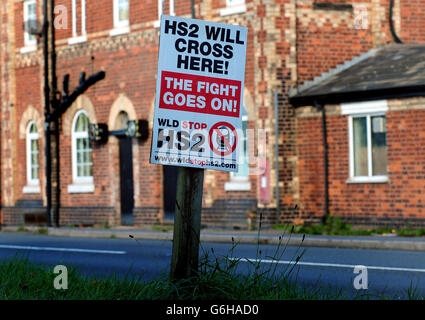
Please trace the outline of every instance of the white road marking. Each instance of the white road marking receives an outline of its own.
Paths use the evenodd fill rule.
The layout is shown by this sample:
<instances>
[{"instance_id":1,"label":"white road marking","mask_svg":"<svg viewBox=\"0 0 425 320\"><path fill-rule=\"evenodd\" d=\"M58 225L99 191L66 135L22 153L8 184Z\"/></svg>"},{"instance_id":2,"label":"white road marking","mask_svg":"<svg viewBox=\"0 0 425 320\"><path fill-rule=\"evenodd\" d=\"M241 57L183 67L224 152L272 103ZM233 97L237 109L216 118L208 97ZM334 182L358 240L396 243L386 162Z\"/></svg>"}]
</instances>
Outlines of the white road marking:
<instances>
[{"instance_id":1,"label":"white road marking","mask_svg":"<svg viewBox=\"0 0 425 320\"><path fill-rule=\"evenodd\" d=\"M265 263L286 264L293 265L296 263L297 265L314 266L323 267L346 268L350 268L352 269L362 264L355 265L341 264L325 263L303 262L300 261L297 263L294 261L275 260L259 259L233 258L230 258L230 260L238 260L244 262L251 262L255 263L258 262ZM373 266L361 265L370 270L394 271L411 272L416 272L425 273L425 269L406 268L396 267L389 267Z\"/></svg>"},{"instance_id":2,"label":"white road marking","mask_svg":"<svg viewBox=\"0 0 425 320\"><path fill-rule=\"evenodd\" d=\"M26 246L10 245L0 245L0 249L5 249L26 250L47 251L69 252L88 253L110 254L117 254L119 255L126 254L126 251L122 251L100 250L89 249L67 248L45 247Z\"/></svg>"}]
</instances>

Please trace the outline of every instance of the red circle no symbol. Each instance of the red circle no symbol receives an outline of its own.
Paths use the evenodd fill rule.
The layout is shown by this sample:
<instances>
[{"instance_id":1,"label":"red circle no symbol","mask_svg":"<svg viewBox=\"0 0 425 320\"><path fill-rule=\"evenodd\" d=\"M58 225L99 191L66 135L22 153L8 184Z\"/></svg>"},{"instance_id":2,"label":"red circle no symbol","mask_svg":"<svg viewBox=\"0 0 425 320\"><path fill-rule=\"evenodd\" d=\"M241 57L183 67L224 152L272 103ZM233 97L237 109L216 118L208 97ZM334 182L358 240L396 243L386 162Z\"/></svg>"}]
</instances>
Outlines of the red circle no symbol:
<instances>
[{"instance_id":1,"label":"red circle no symbol","mask_svg":"<svg viewBox=\"0 0 425 320\"><path fill-rule=\"evenodd\" d=\"M212 126L210 130L209 135L209 141L210 147L213 151L216 154L222 156L226 156L234 152L236 148L237 144L237 134L236 130L233 125L227 122L219 122ZM212 137L214 132L214 130L221 139L227 148L227 151L221 151L215 148L213 143L212 141ZM220 130L221 128L219 127L225 127L229 129L233 133L234 137L234 142L232 146L230 142L229 142L227 138L224 136Z\"/></svg>"}]
</instances>

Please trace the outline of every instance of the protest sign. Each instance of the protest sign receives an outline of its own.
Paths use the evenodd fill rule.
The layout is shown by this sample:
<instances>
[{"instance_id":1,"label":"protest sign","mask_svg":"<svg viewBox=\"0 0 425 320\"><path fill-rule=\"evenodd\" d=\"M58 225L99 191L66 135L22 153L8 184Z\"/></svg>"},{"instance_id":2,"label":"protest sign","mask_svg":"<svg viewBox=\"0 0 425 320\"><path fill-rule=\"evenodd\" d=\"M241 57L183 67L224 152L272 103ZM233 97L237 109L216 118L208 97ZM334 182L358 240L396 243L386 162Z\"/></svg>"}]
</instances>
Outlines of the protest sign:
<instances>
[{"instance_id":1,"label":"protest sign","mask_svg":"<svg viewBox=\"0 0 425 320\"><path fill-rule=\"evenodd\" d=\"M150 163L229 171L238 171L238 154L242 131L241 113L245 71L247 28L200 20L163 15L161 19L160 41L155 105Z\"/></svg>"}]
</instances>

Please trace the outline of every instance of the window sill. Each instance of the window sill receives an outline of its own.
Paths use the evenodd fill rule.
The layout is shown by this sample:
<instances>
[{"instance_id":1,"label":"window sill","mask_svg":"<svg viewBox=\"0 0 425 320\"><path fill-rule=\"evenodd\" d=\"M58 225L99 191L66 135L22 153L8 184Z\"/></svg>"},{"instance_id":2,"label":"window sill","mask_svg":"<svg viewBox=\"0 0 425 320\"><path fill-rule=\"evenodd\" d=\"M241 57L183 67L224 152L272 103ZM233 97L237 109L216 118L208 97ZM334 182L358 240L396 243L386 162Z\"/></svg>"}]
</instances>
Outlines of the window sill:
<instances>
[{"instance_id":1,"label":"window sill","mask_svg":"<svg viewBox=\"0 0 425 320\"><path fill-rule=\"evenodd\" d=\"M86 35L82 35L84 36L80 36L71 38L68 39L68 45L72 45L85 42L87 41L87 37Z\"/></svg>"},{"instance_id":2,"label":"window sill","mask_svg":"<svg viewBox=\"0 0 425 320\"><path fill-rule=\"evenodd\" d=\"M36 51L37 50L37 46L35 45L31 45L23 47L20 49L20 53L23 54L24 54Z\"/></svg>"},{"instance_id":3,"label":"window sill","mask_svg":"<svg viewBox=\"0 0 425 320\"><path fill-rule=\"evenodd\" d=\"M68 193L93 193L95 188L94 189L94 184L84 184L76 183L78 184L74 184L68 185Z\"/></svg>"},{"instance_id":4,"label":"window sill","mask_svg":"<svg viewBox=\"0 0 425 320\"><path fill-rule=\"evenodd\" d=\"M241 3L241 4L234 5L220 10L220 16L224 16L236 14L245 13L246 11L246 7L245 3Z\"/></svg>"},{"instance_id":5,"label":"window sill","mask_svg":"<svg viewBox=\"0 0 425 320\"><path fill-rule=\"evenodd\" d=\"M352 184L371 183L388 183L389 181L388 177L386 176L380 176L378 177L362 177L350 178L345 182L348 184Z\"/></svg>"},{"instance_id":6,"label":"window sill","mask_svg":"<svg viewBox=\"0 0 425 320\"><path fill-rule=\"evenodd\" d=\"M251 183L248 181L231 181L225 183L225 191L250 191L251 189Z\"/></svg>"},{"instance_id":7,"label":"window sill","mask_svg":"<svg viewBox=\"0 0 425 320\"><path fill-rule=\"evenodd\" d=\"M24 186L23 191L24 194L39 194L40 192L40 186L38 185L26 185L28 186Z\"/></svg>"},{"instance_id":8,"label":"window sill","mask_svg":"<svg viewBox=\"0 0 425 320\"><path fill-rule=\"evenodd\" d=\"M129 33L130 32L130 28L129 26L126 26L122 27L115 27L114 29L110 30L110 36L115 36Z\"/></svg>"}]
</instances>

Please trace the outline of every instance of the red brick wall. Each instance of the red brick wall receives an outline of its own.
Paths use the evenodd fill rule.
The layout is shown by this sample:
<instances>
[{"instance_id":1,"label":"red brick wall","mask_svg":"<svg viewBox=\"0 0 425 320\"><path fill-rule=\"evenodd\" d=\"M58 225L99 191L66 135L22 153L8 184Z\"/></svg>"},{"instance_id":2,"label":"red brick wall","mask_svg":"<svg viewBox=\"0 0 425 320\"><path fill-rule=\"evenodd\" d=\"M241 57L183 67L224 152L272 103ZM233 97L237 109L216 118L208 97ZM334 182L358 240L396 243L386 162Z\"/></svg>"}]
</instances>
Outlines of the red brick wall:
<instances>
[{"instance_id":1,"label":"red brick wall","mask_svg":"<svg viewBox=\"0 0 425 320\"><path fill-rule=\"evenodd\" d=\"M425 31L424 27L425 11L425 1L421 0L400 1L401 9L401 28L399 36L403 42L408 43L423 43L425 40Z\"/></svg>"},{"instance_id":2,"label":"red brick wall","mask_svg":"<svg viewBox=\"0 0 425 320\"><path fill-rule=\"evenodd\" d=\"M219 171L214 171L214 175L216 183L214 189L212 197L214 200L225 199L255 199L257 196L257 175L250 175L251 191L225 191L225 183L231 181L231 175L229 172ZM255 35L250 24L244 25L249 28L248 36L246 62L245 77L245 86L252 95L255 91L255 71L257 62L255 57L254 40ZM254 118L248 120L248 129L256 129L256 122L257 118L255 118L256 114L254 112ZM259 115L259 119L265 119L268 117L262 117ZM253 94L252 97L255 103L256 98ZM207 189L211 186L205 185L206 189ZM205 203L205 196L204 198L204 205Z\"/></svg>"},{"instance_id":3,"label":"red brick wall","mask_svg":"<svg viewBox=\"0 0 425 320\"><path fill-rule=\"evenodd\" d=\"M68 30L56 30L57 48L57 70L59 89L64 75L69 73L71 78L70 85L71 91L77 86L80 73L84 70L88 75L101 70L106 70L106 78L87 91L86 95L93 105L97 122L108 123L112 106L120 94L124 94L132 103L138 119L147 119L152 111L152 105L155 93L158 47L158 30L148 26L142 27L152 29L145 34L136 37L133 33L121 36L111 37L108 32L113 28L112 1L86 1L86 24L88 41L68 46L67 41L72 35L72 12L71 0L58 0L55 5L63 5L68 8ZM105 213L93 212L93 221L106 220L119 223L116 213L120 211L119 186L119 165L118 144L116 139L111 138L107 145L94 147L93 152L95 192L91 193L73 194L68 193L68 185L72 184L71 127L64 126L65 118L70 115L65 114L62 120L60 140L61 192L61 224L73 223L84 217L87 223L91 218L86 216L92 207L104 208ZM145 142L133 142L134 169L138 165L138 175L134 177L135 189L139 189L139 196L136 200L135 223L156 222L160 217L163 202L162 187L162 167L149 164L150 139ZM16 77L18 102L16 106L17 116L14 126L18 128L23 114L29 105L33 105L43 118L44 113L42 109L43 95L42 88L43 78L38 65L42 58L42 50L23 55L17 53ZM130 25L140 30L139 24L156 22L158 16L156 0L149 1L130 1ZM17 139L17 152L23 160L16 164L17 191L16 200L40 199L44 194L44 169L40 170L42 194L36 195L23 194L22 189L26 184L25 139ZM255 199L257 192L257 176L251 177L251 192L224 192L224 183L230 180L229 173L215 173L218 182L213 191L215 199ZM246 86L253 96L254 100L256 62L253 26L246 22L250 28L247 55ZM23 47L23 32L20 28L23 14L22 3L15 3L15 26L18 48ZM190 15L190 1L176 0L175 9L177 15ZM81 16L77 16L78 35L80 35ZM72 207L81 208L85 213L73 213ZM251 129L256 126L255 117L249 121ZM40 145L40 160L44 159L44 151ZM168 0L163 6L168 14ZM43 19L41 13L37 12L39 20ZM40 141L44 141L44 136L40 136ZM14 217L7 221L17 221ZM225 7L224 1L221 7Z\"/></svg>"},{"instance_id":4,"label":"red brick wall","mask_svg":"<svg viewBox=\"0 0 425 320\"><path fill-rule=\"evenodd\" d=\"M321 117L314 117L297 118L297 138L298 160L299 175L300 195L299 206L303 215L308 216L312 215L319 216L323 214L324 196L323 154L323 148L321 126Z\"/></svg>"},{"instance_id":5,"label":"red brick wall","mask_svg":"<svg viewBox=\"0 0 425 320\"><path fill-rule=\"evenodd\" d=\"M18 160L14 164L17 174L17 190L16 199L37 199L41 200L41 194L24 194L23 189L27 184L27 178L26 163L27 159L26 144L26 138L22 139L18 137L22 116L29 106L31 106L37 110L39 115L43 115L41 104L40 87L39 83L40 71L39 66L35 65L31 65L16 69L16 93L19 98L15 106L16 110L16 135L15 140L17 144L17 156ZM42 163L45 155L41 141L45 139L43 135L39 135L39 161L40 166L39 175L40 177L44 176L44 169ZM39 131L44 132L43 128L36 127ZM27 128L28 121L25 125L25 130ZM39 119L31 119L35 121Z\"/></svg>"},{"instance_id":6,"label":"red brick wall","mask_svg":"<svg viewBox=\"0 0 425 320\"><path fill-rule=\"evenodd\" d=\"M147 119L151 110L155 92L156 65L158 52L155 37L152 39L140 39L136 42L103 41L96 49L88 42L76 45L72 47L59 49L57 67L58 82L61 86L63 76L67 73L71 75L70 89L77 87L80 72L84 71L89 74L105 69L107 77L86 93L95 108L96 118L99 123L108 123L112 105L120 93L124 93L132 102L138 118ZM71 133L62 131L60 139L61 147L61 206L65 208L74 207L107 207L116 206L119 210L119 197L116 204L112 188L115 182L110 180L110 170L114 170L118 176L118 147L113 155L115 161L110 163L109 148L113 148L111 144L101 147L95 147L93 152L95 193L73 194L68 193L68 185L72 183L71 144ZM134 182L139 185L141 199L139 205L149 207L161 207L161 185L160 166L148 165L150 146L150 141L142 143L136 142L133 147L138 149L138 159L140 166L140 176L134 177ZM25 63L16 67L16 77L18 102L16 108L18 116L14 125L18 128L23 113L31 103L43 115L40 102L43 98L41 89L42 79L37 61L26 68ZM109 31L112 27L112 1L105 2L87 1L87 30L89 34L98 31ZM16 163L18 199L27 199L40 198L42 195L30 195L21 193L26 184L25 139L18 139L17 151L22 161ZM145 2L132 2L130 23L157 20L157 0L150 4ZM18 48L23 46L23 33L20 29L23 9L20 1L15 8L16 17L15 26ZM72 20L71 11L69 9L68 30L57 30L56 35L58 41L65 40L72 36ZM64 209L61 218L65 224L72 220L70 209ZM56 2L71 9L71 0ZM44 170L40 170L40 178L44 183ZM41 147L40 160L44 158L44 151ZM43 135L40 140L45 140Z\"/></svg>"},{"instance_id":7,"label":"red brick wall","mask_svg":"<svg viewBox=\"0 0 425 320\"><path fill-rule=\"evenodd\" d=\"M297 65L298 79L299 83L310 80L351 59L373 48L373 35L371 31L370 24L368 29L355 29L353 21L354 12L345 10L321 10L313 9L313 1L308 5L298 5L297 10ZM352 4L352 1L318 1L318 2L341 3Z\"/></svg>"},{"instance_id":8,"label":"red brick wall","mask_svg":"<svg viewBox=\"0 0 425 320\"><path fill-rule=\"evenodd\" d=\"M72 37L73 35L72 26L73 22L72 17L72 0L56 0L55 5L56 7L60 6L64 6L67 10L66 9L67 25L68 29L57 29L55 34L56 40L65 40ZM81 17L80 13L78 13L77 20L77 27L78 35L81 35ZM41 12L38 16L39 21L42 23L42 14ZM81 0L78 0L77 3L80 3ZM90 3L90 1L86 1L86 3ZM62 13L61 11L61 15L62 17ZM79 7L81 7L80 4Z\"/></svg>"},{"instance_id":9,"label":"red brick wall","mask_svg":"<svg viewBox=\"0 0 425 320\"><path fill-rule=\"evenodd\" d=\"M355 7L361 6L366 7L368 14L368 27L364 29L355 27L356 11L338 10L327 10L313 9L313 1L308 1L297 6L297 60L298 78L299 84L312 79L347 61L380 45L394 42L390 32L389 17L390 0L382 0L378 3L369 0L363 1L348 1L322 0L317 2L337 4L351 4ZM393 22L399 37L405 43L416 43L425 41L425 28L423 28L423 22L425 18L425 0L404 1L396 0L394 5Z\"/></svg>"},{"instance_id":10,"label":"red brick wall","mask_svg":"<svg viewBox=\"0 0 425 320\"><path fill-rule=\"evenodd\" d=\"M23 29L24 19L24 15L23 2L15 2L14 6L15 8L15 43L17 48L25 47L24 46L24 34ZM36 13L39 14L39 12Z\"/></svg>"},{"instance_id":11,"label":"red brick wall","mask_svg":"<svg viewBox=\"0 0 425 320\"><path fill-rule=\"evenodd\" d=\"M158 16L158 10L157 8L158 4L158 0L148 0L144 1L137 1L130 2L130 24L135 24L147 22L151 21ZM169 8L168 4L165 4L165 8Z\"/></svg>"},{"instance_id":12,"label":"red brick wall","mask_svg":"<svg viewBox=\"0 0 425 320\"><path fill-rule=\"evenodd\" d=\"M86 25L87 32L88 34L109 30L113 28L113 1L86 1L86 18L87 16ZM134 17L130 15L130 23L132 23L131 19ZM132 11L133 7L130 7L130 13Z\"/></svg>"},{"instance_id":13,"label":"red brick wall","mask_svg":"<svg viewBox=\"0 0 425 320\"><path fill-rule=\"evenodd\" d=\"M5 102L6 97L3 97L4 91L3 93L2 87L3 83L6 84L6 79L4 79L4 66L8 60L5 52L4 51L4 47L7 42L7 38L4 30L7 24L7 15L3 12L4 8L5 2L4 0L0 0L0 110L2 110ZM2 152L3 120L2 111L0 111L0 223L3 223L3 209L2 211L3 195L2 189L3 185L2 181L3 173L3 160L1 156Z\"/></svg>"},{"instance_id":14,"label":"red brick wall","mask_svg":"<svg viewBox=\"0 0 425 320\"><path fill-rule=\"evenodd\" d=\"M12 176L17 172L13 166L13 161L16 156L14 148L15 141L13 123L17 108L13 108L16 104L14 90L15 90L14 81L14 72L13 68L14 52L16 42L13 42L15 25L13 19L13 13L15 9L15 3L10 1L2 0L0 4L0 91L0 121L0 167L1 171L0 176L0 197L1 201L0 206L0 222L3 222L4 208L5 204L10 204L14 199L17 188L13 183ZM12 166L10 160L10 159L12 159Z\"/></svg>"},{"instance_id":15,"label":"red brick wall","mask_svg":"<svg viewBox=\"0 0 425 320\"><path fill-rule=\"evenodd\" d=\"M80 57L60 56L58 62L59 67L58 74L71 73L72 87L77 85L80 72L84 70L90 73L105 69L107 77L86 93L94 106L98 123L109 123L110 109L120 93L124 93L132 102L139 119L147 119L152 106L152 102L154 98L157 51L155 43L140 43L136 45L130 45L117 48L105 48L97 50L84 50ZM114 153L116 164L110 163L109 150L112 140L105 146L94 148L93 161L95 192L91 194L68 194L67 190L68 184L72 184L71 151L71 135L66 136L62 134L61 138L62 198L62 206L108 206L113 202L111 190L112 185L109 168L119 175L118 166L118 147ZM151 205L159 206L159 192L161 184L159 175L160 167L147 164L150 147L150 141L133 144L133 148L138 148L139 160L141 177L134 177L134 183L139 185L141 192L142 204L147 202Z\"/></svg>"},{"instance_id":16,"label":"red brick wall","mask_svg":"<svg viewBox=\"0 0 425 320\"><path fill-rule=\"evenodd\" d=\"M423 115L423 111L408 110L387 112L389 175L390 182L385 184L347 184L349 160L348 155L348 144L347 117L331 115L327 117L329 152L329 182L330 214L341 215L352 218L373 217L397 219L410 218L423 218L424 210L419 195L423 187L423 177L420 172L423 168L423 147L417 142ZM368 8L369 20L368 29L354 28L353 22L354 12L321 10L313 9L313 0L297 5L297 38L296 42L297 54L297 86L310 80L379 45L394 42L390 33L389 16L389 0L383 0L378 3L370 1L316 1L321 2L353 4L354 8L360 3ZM297 118L297 163L299 182L299 205L304 219L323 216L324 204L323 148L320 114L314 116ZM395 1L394 12L394 25L400 38L405 43L425 42L425 30L422 26L425 16L425 0ZM380 7L372 7L374 3ZM408 103L401 100L400 104Z\"/></svg>"}]
</instances>

